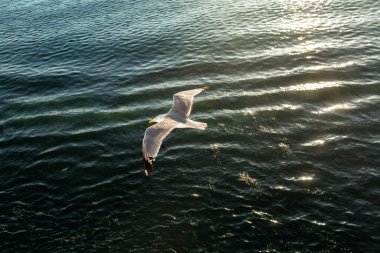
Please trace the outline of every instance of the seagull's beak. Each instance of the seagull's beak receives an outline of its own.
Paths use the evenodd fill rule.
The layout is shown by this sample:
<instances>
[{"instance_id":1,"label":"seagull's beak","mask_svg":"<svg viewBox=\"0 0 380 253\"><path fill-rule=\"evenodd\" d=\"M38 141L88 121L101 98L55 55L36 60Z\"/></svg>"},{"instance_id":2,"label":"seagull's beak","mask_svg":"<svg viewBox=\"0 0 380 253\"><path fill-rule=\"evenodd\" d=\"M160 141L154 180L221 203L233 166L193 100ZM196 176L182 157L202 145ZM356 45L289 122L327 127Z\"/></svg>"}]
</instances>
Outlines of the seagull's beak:
<instances>
[{"instance_id":1,"label":"seagull's beak","mask_svg":"<svg viewBox=\"0 0 380 253\"><path fill-rule=\"evenodd\" d=\"M150 119L149 122L150 123L154 123L157 122L153 119Z\"/></svg>"}]
</instances>

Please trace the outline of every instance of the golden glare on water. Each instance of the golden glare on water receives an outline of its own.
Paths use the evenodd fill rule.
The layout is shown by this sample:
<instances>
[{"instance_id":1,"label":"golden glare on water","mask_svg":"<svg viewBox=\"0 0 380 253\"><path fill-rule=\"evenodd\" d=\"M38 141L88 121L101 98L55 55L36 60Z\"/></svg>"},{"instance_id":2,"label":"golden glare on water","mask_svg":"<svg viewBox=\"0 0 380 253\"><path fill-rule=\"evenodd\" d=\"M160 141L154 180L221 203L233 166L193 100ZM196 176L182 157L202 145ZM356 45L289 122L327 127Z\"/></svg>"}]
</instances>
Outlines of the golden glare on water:
<instances>
[{"instance_id":1,"label":"golden glare on water","mask_svg":"<svg viewBox=\"0 0 380 253\"><path fill-rule=\"evenodd\" d=\"M318 114L333 112L333 111L345 109L351 109L355 107L352 103L339 103L341 104L337 104L327 107L326 107L316 112Z\"/></svg>"},{"instance_id":2,"label":"golden glare on water","mask_svg":"<svg viewBox=\"0 0 380 253\"><path fill-rule=\"evenodd\" d=\"M254 186L257 185L257 181L256 179L251 177L247 172L243 172L239 173L239 181L241 181L247 184L248 185Z\"/></svg>"},{"instance_id":3,"label":"golden glare on water","mask_svg":"<svg viewBox=\"0 0 380 253\"><path fill-rule=\"evenodd\" d=\"M302 176L297 179L300 181L310 181L314 179L313 177L309 176Z\"/></svg>"},{"instance_id":4,"label":"golden glare on water","mask_svg":"<svg viewBox=\"0 0 380 253\"><path fill-rule=\"evenodd\" d=\"M369 96L356 99L355 99L349 102L340 103L325 107L313 112L315 114L321 114L335 112L341 110L351 110L356 108L364 104L369 104L380 101L380 96L378 95L371 95Z\"/></svg>"},{"instance_id":5,"label":"golden glare on water","mask_svg":"<svg viewBox=\"0 0 380 253\"><path fill-rule=\"evenodd\" d=\"M289 191L290 189L288 187L280 185L276 186L275 185L274 189L285 191Z\"/></svg>"},{"instance_id":6,"label":"golden glare on water","mask_svg":"<svg viewBox=\"0 0 380 253\"><path fill-rule=\"evenodd\" d=\"M278 87L252 91L235 92L227 93L228 97L239 96L243 95L244 96L251 96L249 97L257 96L261 96L269 94L273 94L287 92L308 91L317 90L327 88L338 87L342 86L341 83L333 81L323 81L319 82L311 82L298 84L287 86ZM294 106L290 106L291 108L289 109L297 109L297 108L296 104L294 108ZM226 96L224 93L222 97Z\"/></svg>"},{"instance_id":7,"label":"golden glare on water","mask_svg":"<svg viewBox=\"0 0 380 253\"><path fill-rule=\"evenodd\" d=\"M325 144L326 141L321 139L319 139L303 144L303 146L317 146Z\"/></svg>"},{"instance_id":8,"label":"golden glare on water","mask_svg":"<svg viewBox=\"0 0 380 253\"><path fill-rule=\"evenodd\" d=\"M317 71L327 69L338 69L343 68L357 64L353 61L349 61L349 62L342 63L329 65L319 65L307 67L304 70L310 71L309 70Z\"/></svg>"},{"instance_id":9,"label":"golden glare on water","mask_svg":"<svg viewBox=\"0 0 380 253\"><path fill-rule=\"evenodd\" d=\"M301 91L312 90L316 90L329 87L335 87L340 86L332 82L320 82L316 83L306 83L293 86L288 87L287 91Z\"/></svg>"},{"instance_id":10,"label":"golden glare on water","mask_svg":"<svg viewBox=\"0 0 380 253\"><path fill-rule=\"evenodd\" d=\"M318 222L320 221L313 220L312 223L320 226L324 226L327 224L324 222Z\"/></svg>"},{"instance_id":11,"label":"golden glare on water","mask_svg":"<svg viewBox=\"0 0 380 253\"><path fill-rule=\"evenodd\" d=\"M292 181L312 181L315 179L311 176L299 176L301 177L296 177L286 178L287 180Z\"/></svg>"},{"instance_id":12,"label":"golden glare on water","mask_svg":"<svg viewBox=\"0 0 380 253\"><path fill-rule=\"evenodd\" d=\"M323 138L316 139L303 144L301 145L307 147L320 146L325 145L327 143L331 141L334 141L344 139L348 137L344 135L340 136L327 136Z\"/></svg>"},{"instance_id":13,"label":"golden glare on water","mask_svg":"<svg viewBox=\"0 0 380 253\"><path fill-rule=\"evenodd\" d=\"M283 104L281 105L265 106L253 108L246 108L241 110L243 115L250 115L252 116L259 112L268 111L272 111L291 110L296 110L302 108L302 106L300 105L287 104Z\"/></svg>"},{"instance_id":14,"label":"golden glare on water","mask_svg":"<svg viewBox=\"0 0 380 253\"><path fill-rule=\"evenodd\" d=\"M280 18L281 28L287 31L302 31L307 32L315 29L322 30L326 30L330 29L334 26L333 19L331 19L318 15L320 9L329 4L329 1L317 0L281 0L280 3L283 9L287 14Z\"/></svg>"}]
</instances>

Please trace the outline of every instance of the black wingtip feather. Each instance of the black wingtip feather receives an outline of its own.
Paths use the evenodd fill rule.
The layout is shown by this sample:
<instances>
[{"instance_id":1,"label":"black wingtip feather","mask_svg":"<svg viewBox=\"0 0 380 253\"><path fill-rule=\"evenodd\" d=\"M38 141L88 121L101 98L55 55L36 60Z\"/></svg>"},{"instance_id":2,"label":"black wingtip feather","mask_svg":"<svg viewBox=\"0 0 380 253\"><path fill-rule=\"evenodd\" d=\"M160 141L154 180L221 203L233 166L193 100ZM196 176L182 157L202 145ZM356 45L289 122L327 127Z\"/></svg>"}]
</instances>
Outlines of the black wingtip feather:
<instances>
[{"instance_id":1,"label":"black wingtip feather","mask_svg":"<svg viewBox=\"0 0 380 253\"><path fill-rule=\"evenodd\" d=\"M146 176L149 176L151 173L153 169L153 164L147 160L146 161L145 157L143 158L145 171Z\"/></svg>"}]
</instances>

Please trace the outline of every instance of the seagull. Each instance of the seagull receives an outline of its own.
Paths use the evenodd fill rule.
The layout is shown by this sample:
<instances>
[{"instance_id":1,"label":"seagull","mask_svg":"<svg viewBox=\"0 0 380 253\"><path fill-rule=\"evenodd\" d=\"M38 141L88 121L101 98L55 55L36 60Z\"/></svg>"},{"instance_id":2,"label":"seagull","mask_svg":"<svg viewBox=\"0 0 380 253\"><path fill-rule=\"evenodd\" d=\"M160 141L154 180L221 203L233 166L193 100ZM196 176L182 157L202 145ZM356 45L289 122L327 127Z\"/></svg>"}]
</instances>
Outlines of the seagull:
<instances>
[{"instance_id":1,"label":"seagull","mask_svg":"<svg viewBox=\"0 0 380 253\"><path fill-rule=\"evenodd\" d=\"M193 97L204 90L208 89L208 87L199 88L180 92L173 95L173 103L172 107L168 113L159 115L149 121L149 123L158 123L147 128L145 132L142 144L142 148L145 172L147 177L153 170L153 163L158 153L163 140L174 128L193 128L203 130L207 128L207 123L199 122L188 119L191 112L193 103Z\"/></svg>"}]
</instances>

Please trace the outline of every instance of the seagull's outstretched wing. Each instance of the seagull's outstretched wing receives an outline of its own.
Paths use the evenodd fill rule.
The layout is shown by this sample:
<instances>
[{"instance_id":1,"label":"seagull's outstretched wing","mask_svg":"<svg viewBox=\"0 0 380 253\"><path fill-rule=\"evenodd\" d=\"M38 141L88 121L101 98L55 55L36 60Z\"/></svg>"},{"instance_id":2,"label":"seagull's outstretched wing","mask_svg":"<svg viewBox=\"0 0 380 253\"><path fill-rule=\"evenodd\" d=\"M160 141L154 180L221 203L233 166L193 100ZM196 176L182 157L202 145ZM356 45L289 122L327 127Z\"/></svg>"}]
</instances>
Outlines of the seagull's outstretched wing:
<instances>
[{"instance_id":1,"label":"seagull's outstretched wing","mask_svg":"<svg viewBox=\"0 0 380 253\"><path fill-rule=\"evenodd\" d=\"M201 88L190 90L180 92L173 95L173 105L169 113L172 112L176 113L180 115L188 117L190 114L192 109L193 101L193 97L201 92L206 89L208 88L206 87L202 88Z\"/></svg>"},{"instance_id":2,"label":"seagull's outstretched wing","mask_svg":"<svg viewBox=\"0 0 380 253\"><path fill-rule=\"evenodd\" d=\"M146 129L144 137L142 146L143 156L144 161L145 173L148 176L152 172L153 168L153 163L158 153L163 140L179 123L173 120L169 119L165 119L165 120L158 123Z\"/></svg>"}]
</instances>

